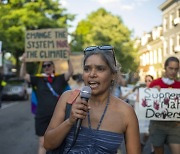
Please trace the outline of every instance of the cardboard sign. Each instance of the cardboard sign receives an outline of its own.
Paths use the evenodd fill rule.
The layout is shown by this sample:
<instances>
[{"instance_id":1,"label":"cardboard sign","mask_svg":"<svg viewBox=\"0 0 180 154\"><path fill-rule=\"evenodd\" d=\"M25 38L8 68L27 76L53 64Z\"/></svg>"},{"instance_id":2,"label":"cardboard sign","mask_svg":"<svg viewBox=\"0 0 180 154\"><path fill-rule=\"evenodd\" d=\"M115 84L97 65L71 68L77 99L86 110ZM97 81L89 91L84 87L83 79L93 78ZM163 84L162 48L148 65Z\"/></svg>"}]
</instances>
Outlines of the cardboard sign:
<instances>
[{"instance_id":1,"label":"cardboard sign","mask_svg":"<svg viewBox=\"0 0 180 154\"><path fill-rule=\"evenodd\" d=\"M139 114L140 114L142 118L147 119L153 120L172 121L180 121L180 89L161 88L161 89L159 92L157 88L140 88L139 91Z\"/></svg>"},{"instance_id":2,"label":"cardboard sign","mask_svg":"<svg viewBox=\"0 0 180 154\"><path fill-rule=\"evenodd\" d=\"M140 133L149 133L149 128L150 120L143 117L143 114L142 109L140 112L139 107L139 103L137 102L136 101L134 107L137 118L138 118L139 128Z\"/></svg>"},{"instance_id":3,"label":"cardboard sign","mask_svg":"<svg viewBox=\"0 0 180 154\"><path fill-rule=\"evenodd\" d=\"M67 59L69 56L68 50L67 33L66 29L41 29L37 30L32 30L26 31L25 38L25 50L27 58L26 59L27 62L34 61L45 61L61 59Z\"/></svg>"}]
</instances>

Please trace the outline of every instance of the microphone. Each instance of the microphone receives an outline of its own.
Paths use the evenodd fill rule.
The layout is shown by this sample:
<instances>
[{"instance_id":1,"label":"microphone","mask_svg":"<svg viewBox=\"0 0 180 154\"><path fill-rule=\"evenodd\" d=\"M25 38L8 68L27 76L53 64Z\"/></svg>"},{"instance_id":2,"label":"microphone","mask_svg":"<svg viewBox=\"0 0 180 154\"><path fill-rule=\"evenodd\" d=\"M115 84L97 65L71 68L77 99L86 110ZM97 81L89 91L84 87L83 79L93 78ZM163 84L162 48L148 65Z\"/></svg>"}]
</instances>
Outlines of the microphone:
<instances>
[{"instance_id":1,"label":"microphone","mask_svg":"<svg viewBox=\"0 0 180 154\"><path fill-rule=\"evenodd\" d=\"M80 94L81 99L85 100L87 103L88 101L91 96L91 88L88 86L84 86L81 91ZM79 133L80 128L82 123L82 119L77 119L76 127L74 135L74 140L75 142Z\"/></svg>"},{"instance_id":2,"label":"microphone","mask_svg":"<svg viewBox=\"0 0 180 154\"><path fill-rule=\"evenodd\" d=\"M66 154L69 153L69 152L75 144L76 141L79 133L80 128L82 123L82 119L77 119L76 126L74 134L74 137L71 145L69 149L66 153ZM89 86L85 86L81 89L80 94L81 99L85 100L87 103L88 101L91 96L91 88Z\"/></svg>"}]
</instances>

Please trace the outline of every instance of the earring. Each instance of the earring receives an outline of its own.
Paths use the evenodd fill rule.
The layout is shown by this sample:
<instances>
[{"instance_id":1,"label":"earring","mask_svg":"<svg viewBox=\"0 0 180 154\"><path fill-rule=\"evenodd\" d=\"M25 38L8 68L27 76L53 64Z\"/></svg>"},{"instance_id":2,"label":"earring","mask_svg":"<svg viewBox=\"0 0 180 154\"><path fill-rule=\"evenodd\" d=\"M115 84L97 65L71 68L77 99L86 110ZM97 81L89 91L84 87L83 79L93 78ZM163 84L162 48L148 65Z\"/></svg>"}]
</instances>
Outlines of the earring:
<instances>
[{"instance_id":1,"label":"earring","mask_svg":"<svg viewBox=\"0 0 180 154\"><path fill-rule=\"evenodd\" d=\"M114 84L114 80L111 80L111 85L113 88Z\"/></svg>"}]
</instances>

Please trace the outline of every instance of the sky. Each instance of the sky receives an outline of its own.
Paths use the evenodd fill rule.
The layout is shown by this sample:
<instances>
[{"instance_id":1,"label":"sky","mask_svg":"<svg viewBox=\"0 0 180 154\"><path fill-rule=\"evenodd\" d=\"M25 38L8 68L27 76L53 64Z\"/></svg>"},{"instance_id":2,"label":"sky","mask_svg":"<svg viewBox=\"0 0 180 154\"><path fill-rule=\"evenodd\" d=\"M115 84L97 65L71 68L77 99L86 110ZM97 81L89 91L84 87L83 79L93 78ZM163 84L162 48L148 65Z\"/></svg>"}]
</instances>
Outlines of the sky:
<instances>
[{"instance_id":1,"label":"sky","mask_svg":"<svg viewBox=\"0 0 180 154\"><path fill-rule=\"evenodd\" d=\"M160 9L159 8L160 5L166 1L167 0L60 0L61 4L67 9L67 13L75 14L76 16L75 20L74 21L70 23L73 27L68 30L70 32L74 31L79 21L83 20L81 19L86 19L87 15L88 15L100 8L105 8L109 13L110 11L113 15L117 15L122 18L123 22L129 29L134 31L133 37L140 37L142 36L144 32L149 32L154 28L152 27L158 26L162 24L162 13Z\"/></svg>"}]
</instances>

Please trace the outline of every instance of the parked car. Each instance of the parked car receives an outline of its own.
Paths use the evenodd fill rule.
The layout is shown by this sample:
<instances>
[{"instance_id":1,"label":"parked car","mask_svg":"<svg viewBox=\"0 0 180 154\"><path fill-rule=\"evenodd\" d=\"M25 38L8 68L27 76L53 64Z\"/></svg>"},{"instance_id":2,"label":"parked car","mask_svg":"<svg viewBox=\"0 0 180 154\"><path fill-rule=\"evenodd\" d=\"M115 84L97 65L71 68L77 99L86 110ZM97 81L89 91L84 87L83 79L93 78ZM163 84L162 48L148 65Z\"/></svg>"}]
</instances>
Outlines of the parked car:
<instances>
[{"instance_id":1,"label":"parked car","mask_svg":"<svg viewBox=\"0 0 180 154\"><path fill-rule=\"evenodd\" d=\"M2 100L11 100L9 99L17 100L21 99L23 100L27 100L29 98L28 89L28 84L24 79L16 78L9 78L11 79L7 80L7 84L6 85L3 89L2 94Z\"/></svg>"}]
</instances>

